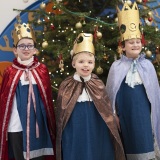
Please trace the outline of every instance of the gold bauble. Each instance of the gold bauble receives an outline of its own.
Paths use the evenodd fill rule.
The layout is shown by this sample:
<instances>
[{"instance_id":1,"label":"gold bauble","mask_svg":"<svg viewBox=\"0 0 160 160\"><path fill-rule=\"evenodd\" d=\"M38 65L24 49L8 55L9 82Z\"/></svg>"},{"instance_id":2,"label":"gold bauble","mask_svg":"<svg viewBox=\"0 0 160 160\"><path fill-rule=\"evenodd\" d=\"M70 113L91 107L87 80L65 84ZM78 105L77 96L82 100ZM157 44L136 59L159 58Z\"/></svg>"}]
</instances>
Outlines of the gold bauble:
<instances>
[{"instance_id":1,"label":"gold bauble","mask_svg":"<svg viewBox=\"0 0 160 160\"><path fill-rule=\"evenodd\" d=\"M158 26L157 28L156 26L155 31L158 32L159 30Z\"/></svg>"},{"instance_id":2,"label":"gold bauble","mask_svg":"<svg viewBox=\"0 0 160 160\"><path fill-rule=\"evenodd\" d=\"M128 6L131 6L132 4L131 0L127 0L126 3L127 1Z\"/></svg>"},{"instance_id":3,"label":"gold bauble","mask_svg":"<svg viewBox=\"0 0 160 160\"><path fill-rule=\"evenodd\" d=\"M102 74L103 72L103 67L102 69L100 65L96 70L97 75L98 74Z\"/></svg>"},{"instance_id":4,"label":"gold bauble","mask_svg":"<svg viewBox=\"0 0 160 160\"><path fill-rule=\"evenodd\" d=\"M41 19L38 19L37 22L39 24L41 24L42 20L41 22Z\"/></svg>"},{"instance_id":5,"label":"gold bauble","mask_svg":"<svg viewBox=\"0 0 160 160\"><path fill-rule=\"evenodd\" d=\"M101 32L97 32L97 38L100 39L102 38L102 33Z\"/></svg>"},{"instance_id":6,"label":"gold bauble","mask_svg":"<svg viewBox=\"0 0 160 160\"><path fill-rule=\"evenodd\" d=\"M148 13L149 17L152 17L153 15L152 11L149 11Z\"/></svg>"},{"instance_id":7,"label":"gold bauble","mask_svg":"<svg viewBox=\"0 0 160 160\"><path fill-rule=\"evenodd\" d=\"M149 57L151 57L152 56L152 52L149 50L146 51L146 56Z\"/></svg>"},{"instance_id":8,"label":"gold bauble","mask_svg":"<svg viewBox=\"0 0 160 160\"><path fill-rule=\"evenodd\" d=\"M44 48L47 48L48 46L48 42L46 41L45 40L42 44L43 49Z\"/></svg>"},{"instance_id":9,"label":"gold bauble","mask_svg":"<svg viewBox=\"0 0 160 160\"><path fill-rule=\"evenodd\" d=\"M136 0L137 2L142 3L142 0Z\"/></svg>"},{"instance_id":10,"label":"gold bauble","mask_svg":"<svg viewBox=\"0 0 160 160\"><path fill-rule=\"evenodd\" d=\"M79 23L76 23L75 27L77 28L75 29L79 29L83 27L82 26L81 22L77 22Z\"/></svg>"},{"instance_id":11,"label":"gold bauble","mask_svg":"<svg viewBox=\"0 0 160 160\"><path fill-rule=\"evenodd\" d=\"M62 68L61 67L60 72L64 72L64 68Z\"/></svg>"},{"instance_id":12,"label":"gold bauble","mask_svg":"<svg viewBox=\"0 0 160 160\"><path fill-rule=\"evenodd\" d=\"M42 9L45 9L46 5L46 4L42 2L40 5L41 10Z\"/></svg>"},{"instance_id":13,"label":"gold bauble","mask_svg":"<svg viewBox=\"0 0 160 160\"><path fill-rule=\"evenodd\" d=\"M117 24L118 21L118 18L117 16L114 20Z\"/></svg>"}]
</instances>

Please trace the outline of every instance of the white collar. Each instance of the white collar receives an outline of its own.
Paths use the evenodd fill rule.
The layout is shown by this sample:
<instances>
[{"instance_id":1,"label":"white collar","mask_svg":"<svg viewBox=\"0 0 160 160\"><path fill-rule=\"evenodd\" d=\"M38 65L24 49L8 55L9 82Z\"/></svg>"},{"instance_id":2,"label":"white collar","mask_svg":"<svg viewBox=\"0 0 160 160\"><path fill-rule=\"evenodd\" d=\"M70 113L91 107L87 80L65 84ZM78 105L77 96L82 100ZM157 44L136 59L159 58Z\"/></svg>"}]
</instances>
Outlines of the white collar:
<instances>
[{"instance_id":1,"label":"white collar","mask_svg":"<svg viewBox=\"0 0 160 160\"><path fill-rule=\"evenodd\" d=\"M30 63L34 61L34 57L33 55L30 59L22 61L19 57L17 57L17 61L21 64L24 65L28 66L26 65L32 64Z\"/></svg>"},{"instance_id":2,"label":"white collar","mask_svg":"<svg viewBox=\"0 0 160 160\"><path fill-rule=\"evenodd\" d=\"M73 77L74 79L81 82L81 80L79 74L76 72ZM89 81L91 78L91 73L90 75L86 77L82 77L84 80L84 82Z\"/></svg>"}]
</instances>

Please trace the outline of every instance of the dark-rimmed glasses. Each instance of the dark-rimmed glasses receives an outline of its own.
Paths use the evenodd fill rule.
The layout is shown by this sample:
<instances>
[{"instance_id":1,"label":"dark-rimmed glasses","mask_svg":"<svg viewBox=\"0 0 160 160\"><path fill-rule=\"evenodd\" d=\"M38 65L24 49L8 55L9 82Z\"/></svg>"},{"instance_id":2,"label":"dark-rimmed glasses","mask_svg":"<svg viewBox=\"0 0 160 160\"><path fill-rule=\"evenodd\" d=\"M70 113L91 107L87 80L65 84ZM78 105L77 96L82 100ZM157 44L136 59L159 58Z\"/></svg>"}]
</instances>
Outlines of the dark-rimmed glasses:
<instances>
[{"instance_id":1,"label":"dark-rimmed glasses","mask_svg":"<svg viewBox=\"0 0 160 160\"><path fill-rule=\"evenodd\" d=\"M27 48L29 50L33 50L34 49L34 45L17 45L17 47L21 50L25 50Z\"/></svg>"}]
</instances>

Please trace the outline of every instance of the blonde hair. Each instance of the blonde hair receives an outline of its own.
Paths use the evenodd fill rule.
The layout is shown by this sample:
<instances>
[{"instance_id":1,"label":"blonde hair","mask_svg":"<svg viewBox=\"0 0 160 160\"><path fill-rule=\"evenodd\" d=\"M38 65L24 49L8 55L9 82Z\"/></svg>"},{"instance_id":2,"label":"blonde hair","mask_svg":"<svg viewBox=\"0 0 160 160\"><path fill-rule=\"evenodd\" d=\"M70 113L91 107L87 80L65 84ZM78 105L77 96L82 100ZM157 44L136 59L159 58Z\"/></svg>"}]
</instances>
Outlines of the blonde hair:
<instances>
[{"instance_id":1,"label":"blonde hair","mask_svg":"<svg viewBox=\"0 0 160 160\"><path fill-rule=\"evenodd\" d=\"M82 53L88 54L90 56L94 56L92 53L84 51L85 52L80 52L72 57L72 62L76 60L77 60L78 56Z\"/></svg>"}]
</instances>

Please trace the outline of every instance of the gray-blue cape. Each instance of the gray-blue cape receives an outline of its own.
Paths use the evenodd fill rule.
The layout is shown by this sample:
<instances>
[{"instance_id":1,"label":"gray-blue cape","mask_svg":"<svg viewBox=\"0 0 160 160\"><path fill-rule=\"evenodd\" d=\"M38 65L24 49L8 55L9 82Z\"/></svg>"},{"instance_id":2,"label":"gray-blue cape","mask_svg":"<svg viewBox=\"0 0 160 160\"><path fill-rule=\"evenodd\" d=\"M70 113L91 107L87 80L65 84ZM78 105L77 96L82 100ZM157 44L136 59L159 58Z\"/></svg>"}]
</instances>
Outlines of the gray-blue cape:
<instances>
[{"instance_id":1,"label":"gray-blue cape","mask_svg":"<svg viewBox=\"0 0 160 160\"><path fill-rule=\"evenodd\" d=\"M141 78L147 94L149 100L151 104L151 105L152 125L155 137L157 141L159 147L160 149L160 89L158 80L155 69L153 65L150 61L146 59L144 54L141 54L138 59L137 66L137 70ZM115 102L117 93L123 80L127 74L130 68L130 67L133 60L134 59L128 58L126 56L122 55L121 58L113 63L110 69L107 80L106 87L107 92L110 99L113 110L114 114L115 112Z\"/></svg>"}]
</instances>

